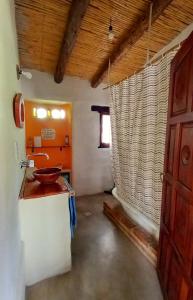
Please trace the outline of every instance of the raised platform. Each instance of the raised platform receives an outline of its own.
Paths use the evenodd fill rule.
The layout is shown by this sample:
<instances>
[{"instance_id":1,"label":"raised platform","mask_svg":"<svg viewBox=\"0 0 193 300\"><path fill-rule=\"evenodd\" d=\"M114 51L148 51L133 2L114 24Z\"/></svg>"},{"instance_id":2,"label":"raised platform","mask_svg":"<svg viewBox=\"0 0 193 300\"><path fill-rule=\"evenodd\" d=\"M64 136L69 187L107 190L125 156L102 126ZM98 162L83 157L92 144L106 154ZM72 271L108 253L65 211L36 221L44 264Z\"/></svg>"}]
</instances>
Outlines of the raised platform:
<instances>
[{"instance_id":1,"label":"raised platform","mask_svg":"<svg viewBox=\"0 0 193 300\"><path fill-rule=\"evenodd\" d=\"M157 242L154 237L138 225L131 220L125 212L119 201L115 199L108 199L104 201L103 207L103 211L106 216L118 227L119 227L124 234L134 243L137 247L148 259L152 264L156 266L157 260Z\"/></svg>"}]
</instances>

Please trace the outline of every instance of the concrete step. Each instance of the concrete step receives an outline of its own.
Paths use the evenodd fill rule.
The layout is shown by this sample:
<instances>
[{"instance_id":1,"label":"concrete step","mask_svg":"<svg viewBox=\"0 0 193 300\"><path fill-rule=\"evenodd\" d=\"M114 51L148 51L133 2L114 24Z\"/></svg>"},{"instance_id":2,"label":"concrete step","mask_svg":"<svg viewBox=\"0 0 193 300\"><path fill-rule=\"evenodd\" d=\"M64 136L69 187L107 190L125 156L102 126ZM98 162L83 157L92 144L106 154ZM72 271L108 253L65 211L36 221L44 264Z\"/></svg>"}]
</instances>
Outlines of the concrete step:
<instances>
[{"instance_id":1,"label":"concrete step","mask_svg":"<svg viewBox=\"0 0 193 300\"><path fill-rule=\"evenodd\" d=\"M119 201L115 199L108 199L103 202L103 211L106 216L126 235L147 258L154 266L156 266L157 260L157 254L158 244L155 238L145 230L134 222L133 220L129 218Z\"/></svg>"}]
</instances>

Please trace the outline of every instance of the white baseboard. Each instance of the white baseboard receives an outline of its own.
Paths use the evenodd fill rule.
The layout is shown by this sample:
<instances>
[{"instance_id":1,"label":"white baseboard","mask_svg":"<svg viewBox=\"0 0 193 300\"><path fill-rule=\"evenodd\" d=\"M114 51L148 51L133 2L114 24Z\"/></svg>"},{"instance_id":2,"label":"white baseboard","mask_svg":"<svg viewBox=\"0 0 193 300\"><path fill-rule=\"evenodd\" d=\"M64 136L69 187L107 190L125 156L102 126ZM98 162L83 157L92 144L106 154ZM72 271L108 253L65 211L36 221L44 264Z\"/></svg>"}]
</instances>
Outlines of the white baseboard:
<instances>
[{"instance_id":1,"label":"white baseboard","mask_svg":"<svg viewBox=\"0 0 193 300\"><path fill-rule=\"evenodd\" d=\"M117 188L115 187L112 192L113 196L120 202L125 210L125 211L131 219L146 230L156 238L157 241L159 238L159 226L158 226L149 219L147 217L137 210L127 202L120 198L117 193Z\"/></svg>"}]
</instances>

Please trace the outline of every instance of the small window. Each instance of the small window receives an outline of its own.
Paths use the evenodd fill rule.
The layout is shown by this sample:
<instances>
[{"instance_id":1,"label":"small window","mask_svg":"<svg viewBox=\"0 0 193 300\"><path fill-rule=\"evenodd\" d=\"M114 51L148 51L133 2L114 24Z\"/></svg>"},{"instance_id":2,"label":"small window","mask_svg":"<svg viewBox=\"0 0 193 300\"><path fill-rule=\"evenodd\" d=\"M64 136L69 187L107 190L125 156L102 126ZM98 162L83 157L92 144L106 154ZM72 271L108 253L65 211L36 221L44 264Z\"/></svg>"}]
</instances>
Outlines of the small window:
<instances>
[{"instance_id":1,"label":"small window","mask_svg":"<svg viewBox=\"0 0 193 300\"><path fill-rule=\"evenodd\" d=\"M49 110L51 109L40 108L42 107L38 108L34 107L33 110L33 117L35 117L39 119L51 118L52 119L65 119L66 114L65 110L61 109L55 109Z\"/></svg>"},{"instance_id":2,"label":"small window","mask_svg":"<svg viewBox=\"0 0 193 300\"><path fill-rule=\"evenodd\" d=\"M100 148L106 148L110 147L111 141L111 128L110 119L110 115L102 114L101 127L101 135Z\"/></svg>"},{"instance_id":3,"label":"small window","mask_svg":"<svg viewBox=\"0 0 193 300\"><path fill-rule=\"evenodd\" d=\"M62 108L62 110L56 109L52 109L51 112L51 117L54 119L64 119L65 117L65 112Z\"/></svg>"},{"instance_id":4,"label":"small window","mask_svg":"<svg viewBox=\"0 0 193 300\"><path fill-rule=\"evenodd\" d=\"M109 148L111 144L111 127L110 118L109 107L105 106L92 106L91 109L93 111L97 111L100 115L100 124L99 122L100 129L99 146L99 148Z\"/></svg>"},{"instance_id":5,"label":"small window","mask_svg":"<svg viewBox=\"0 0 193 300\"><path fill-rule=\"evenodd\" d=\"M34 116L35 116L40 119L48 118L47 117L47 110L44 108L36 108L38 109L34 108L33 111Z\"/></svg>"}]
</instances>

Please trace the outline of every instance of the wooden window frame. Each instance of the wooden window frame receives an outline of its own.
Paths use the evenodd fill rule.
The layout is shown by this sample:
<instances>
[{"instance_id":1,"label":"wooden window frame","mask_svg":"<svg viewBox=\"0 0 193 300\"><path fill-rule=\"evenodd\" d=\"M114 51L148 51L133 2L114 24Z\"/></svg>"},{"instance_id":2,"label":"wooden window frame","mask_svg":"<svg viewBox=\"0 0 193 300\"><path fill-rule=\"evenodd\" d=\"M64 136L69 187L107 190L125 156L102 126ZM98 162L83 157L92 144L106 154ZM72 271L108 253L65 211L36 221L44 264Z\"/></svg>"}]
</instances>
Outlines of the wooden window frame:
<instances>
[{"instance_id":1,"label":"wooden window frame","mask_svg":"<svg viewBox=\"0 0 193 300\"><path fill-rule=\"evenodd\" d=\"M110 115L110 108L107 106L98 106L95 105L91 106L91 111L95 111L99 113L99 119L100 117L99 122L100 129L99 140L99 144L98 148L110 148L110 143L103 143L102 140L102 133L103 127L102 129L103 124L102 119L104 115Z\"/></svg>"}]
</instances>

